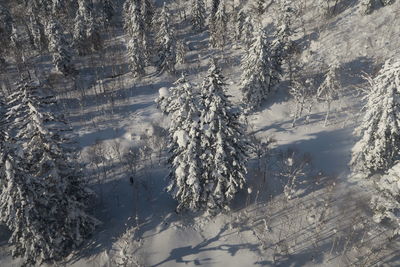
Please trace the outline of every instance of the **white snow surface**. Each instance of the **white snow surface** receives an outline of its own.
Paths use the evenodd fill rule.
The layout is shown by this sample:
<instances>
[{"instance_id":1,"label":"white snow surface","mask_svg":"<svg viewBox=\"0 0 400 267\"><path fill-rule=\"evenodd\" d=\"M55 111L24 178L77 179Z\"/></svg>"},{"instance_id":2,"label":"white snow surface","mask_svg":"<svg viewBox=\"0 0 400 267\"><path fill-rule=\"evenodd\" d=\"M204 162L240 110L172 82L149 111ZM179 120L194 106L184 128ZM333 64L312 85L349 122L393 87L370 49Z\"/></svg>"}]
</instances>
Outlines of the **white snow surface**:
<instances>
[{"instance_id":1,"label":"white snow surface","mask_svg":"<svg viewBox=\"0 0 400 267\"><path fill-rule=\"evenodd\" d=\"M83 247L68 257L64 263L68 266L116 266L120 260L124 237L130 240L125 254L130 255L138 266L154 267L205 266L346 266L357 263L361 266L372 266L380 263L384 266L400 266L400 258L383 252L374 258L371 249L379 246L384 237L380 228L365 227L366 217L360 200L369 203L368 188L370 182L352 177L348 166L351 150L356 141L352 134L360 119L361 98L355 87L365 84L358 76L362 71L374 73L378 66L393 55L400 53L400 1L375 11L371 15L362 16L353 0L342 13L322 23L315 19L316 8L312 5L307 9L305 25L310 46L301 55L308 68L318 73L337 60L342 66L342 98L333 102L331 117L327 126L323 126L326 107L323 102L314 105L309 123L305 125L304 116L292 128L292 114L295 103L288 95L284 83L279 87L279 91L269 98L258 111L247 119L258 137L273 137L276 141L272 147L283 151L291 147L302 153L308 153L315 171L300 187L295 200L286 201L281 186L283 182L270 174L265 182L261 182L256 169L251 167L248 177L250 189L241 191L232 205L232 212L210 218L203 214L191 213L175 214L176 203L164 190L168 173L164 152L160 159L154 153L151 159L139 163L134 186L129 183L130 169L118 161L118 154L124 155L132 148L139 147L144 141L143 136L152 132L154 123L166 127L168 122L157 108L154 99L168 94L168 89L176 78L166 74L160 75L151 67L146 68L147 76L137 82L128 71L117 78L105 78L101 81L110 88L117 85L119 91L113 95L114 101L109 101L112 95L96 96L100 81L96 81L92 72L83 78L86 85L83 107L76 104L76 96L65 95L59 99L69 110L68 118L78 135L77 140L81 149L81 159L88 167L87 178L99 197L93 212L103 223ZM201 83L211 53L204 46L204 33L185 37L189 47L197 49L189 52L188 57L197 59L177 68L197 70L188 73L188 80ZM244 51L228 48L226 63L222 62L222 68L234 100L241 99L238 87L241 70L237 63L233 64ZM21 260L12 258L6 245L7 231L0 229L0 266L21 266ZM359 229L365 229L362 246L341 250L339 244L346 244L345 236L352 236ZM98 154L103 158L98 170L94 163L92 147L98 142L105 149ZM121 33L105 44L111 45L123 42ZM274 21L265 14L264 26ZM186 141L185 136L177 136L183 146ZM123 236L126 231L135 228L134 233ZM115 148L117 143L120 148L119 153Z\"/></svg>"}]
</instances>

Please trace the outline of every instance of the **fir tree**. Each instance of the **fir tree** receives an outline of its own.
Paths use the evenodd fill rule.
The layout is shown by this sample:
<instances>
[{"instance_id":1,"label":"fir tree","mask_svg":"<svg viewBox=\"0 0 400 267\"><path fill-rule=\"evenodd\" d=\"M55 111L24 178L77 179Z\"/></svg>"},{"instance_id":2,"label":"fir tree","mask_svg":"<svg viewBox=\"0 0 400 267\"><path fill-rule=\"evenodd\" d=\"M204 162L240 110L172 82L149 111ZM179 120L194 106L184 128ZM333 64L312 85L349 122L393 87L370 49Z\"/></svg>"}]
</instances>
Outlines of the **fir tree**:
<instances>
[{"instance_id":1,"label":"fir tree","mask_svg":"<svg viewBox=\"0 0 400 267\"><path fill-rule=\"evenodd\" d=\"M243 62L243 72L241 80L241 90L243 94L243 103L250 109L258 108L264 99L270 94L272 86L274 85L273 80L271 77L271 67L270 44L268 43L265 30L260 29L255 38L253 43L248 52L244 57Z\"/></svg>"},{"instance_id":2,"label":"fir tree","mask_svg":"<svg viewBox=\"0 0 400 267\"><path fill-rule=\"evenodd\" d=\"M202 0L194 0L192 7L191 13L192 19L191 18L193 28L195 31L200 32L205 29L205 16L206 14L204 1Z\"/></svg>"},{"instance_id":3,"label":"fir tree","mask_svg":"<svg viewBox=\"0 0 400 267\"><path fill-rule=\"evenodd\" d=\"M368 102L365 107L365 114L360 126L356 129L355 134L361 138L353 148L351 164L355 171L361 171L370 174L379 171L385 171L389 169L399 157L400 141L400 105L399 101L400 97L400 61L394 61L388 60L379 73L374 79L368 78L370 88L366 97Z\"/></svg>"},{"instance_id":4,"label":"fir tree","mask_svg":"<svg viewBox=\"0 0 400 267\"><path fill-rule=\"evenodd\" d=\"M249 145L245 134L244 127L239 120L239 114L233 110L233 107L225 92L225 82L220 70L213 62L202 85L200 104L201 141L202 151L200 158L202 162L204 190L201 197L201 201L206 203L208 211L213 214L223 209L229 209L229 204L239 189L243 188L245 184L246 167L248 146Z\"/></svg>"},{"instance_id":5,"label":"fir tree","mask_svg":"<svg viewBox=\"0 0 400 267\"><path fill-rule=\"evenodd\" d=\"M59 23L55 19L46 25L46 34L49 40L49 50L52 54L53 58L53 63L58 71L64 74L64 75L68 75L75 74L76 71L73 66L71 62L71 53L69 49L69 45L64 38L62 29Z\"/></svg>"},{"instance_id":6,"label":"fir tree","mask_svg":"<svg viewBox=\"0 0 400 267\"><path fill-rule=\"evenodd\" d=\"M394 231L393 236L400 236L400 163L396 163L388 172L388 173L381 177L376 183L378 191L377 194L372 197L371 202L371 207L374 212L373 218L375 222L380 223L386 221L390 222L394 226Z\"/></svg>"},{"instance_id":7,"label":"fir tree","mask_svg":"<svg viewBox=\"0 0 400 267\"><path fill-rule=\"evenodd\" d=\"M54 113L50 111L50 106L55 103L53 97L42 93L40 85L23 82L17 88L16 92L9 96L7 118L11 138L15 138L14 147L8 151L5 161L5 181L2 186L0 196L0 217L12 233L9 242L14 246L13 255L23 257L26 264L32 264L59 260L82 243L85 238L93 231L98 221L85 212L87 202L90 195L82 182L82 177L77 168L73 155L65 146L67 142L63 133L66 128L62 126L64 122ZM25 161L21 161L19 157L23 157Z\"/></svg>"},{"instance_id":8,"label":"fir tree","mask_svg":"<svg viewBox=\"0 0 400 267\"><path fill-rule=\"evenodd\" d=\"M160 22L159 29L157 33L158 53L158 69L161 71L167 71L171 73L175 73L176 55L176 43L173 29L171 24L169 11L165 2L160 15Z\"/></svg>"}]
</instances>

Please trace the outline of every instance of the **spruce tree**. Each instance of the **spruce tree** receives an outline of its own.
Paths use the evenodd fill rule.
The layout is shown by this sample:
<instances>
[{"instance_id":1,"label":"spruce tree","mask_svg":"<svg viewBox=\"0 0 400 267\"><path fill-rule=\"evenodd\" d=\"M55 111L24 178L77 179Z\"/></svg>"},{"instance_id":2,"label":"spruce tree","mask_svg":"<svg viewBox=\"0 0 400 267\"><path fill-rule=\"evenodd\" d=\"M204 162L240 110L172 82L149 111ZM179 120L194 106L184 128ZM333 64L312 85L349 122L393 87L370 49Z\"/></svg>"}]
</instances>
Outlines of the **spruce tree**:
<instances>
[{"instance_id":1,"label":"spruce tree","mask_svg":"<svg viewBox=\"0 0 400 267\"><path fill-rule=\"evenodd\" d=\"M264 99L266 99L270 93L272 88L274 85L273 80L271 77L271 62L270 47L265 30L260 29L256 36L250 49L244 56L242 65L243 71L240 87L244 98L242 100L244 104L248 109L252 110L259 107Z\"/></svg>"},{"instance_id":2,"label":"spruce tree","mask_svg":"<svg viewBox=\"0 0 400 267\"><path fill-rule=\"evenodd\" d=\"M201 195L204 190L202 180L202 168L199 155L201 154L199 127L198 93L192 84L190 84L184 76L175 83L175 87L171 88L171 95L168 102L168 106L163 110L171 116L171 126L169 127L170 151L169 164L170 162L170 183L167 189L178 202L177 210L178 212L184 209L196 210L200 208L204 208L205 203L201 201Z\"/></svg>"},{"instance_id":3,"label":"spruce tree","mask_svg":"<svg viewBox=\"0 0 400 267\"><path fill-rule=\"evenodd\" d=\"M233 106L225 92L226 83L220 69L213 62L203 83L200 94L200 125L202 153L200 157L202 163L204 190L201 197L201 201L207 203L207 209L212 215L221 210L229 209L229 204L239 189L243 188L245 184L246 164L248 158L247 154L249 146L245 133L244 125L239 120L239 113L234 110Z\"/></svg>"},{"instance_id":4,"label":"spruce tree","mask_svg":"<svg viewBox=\"0 0 400 267\"><path fill-rule=\"evenodd\" d=\"M28 82L21 82L14 93L8 97L8 111L6 117L8 126L9 136L14 139L14 147L8 151L8 158L5 158L5 182L2 187L0 195L0 217L12 233L9 243L13 245L13 255L23 257L26 264L32 264L59 260L81 244L87 236L92 233L98 221L85 212L90 195L82 181L82 176L76 163L73 154L67 146L68 141L64 133L67 128L63 126L65 122L51 110L51 106L55 104L54 97L44 93L40 85ZM23 162L19 157L24 158Z\"/></svg>"},{"instance_id":5,"label":"spruce tree","mask_svg":"<svg viewBox=\"0 0 400 267\"><path fill-rule=\"evenodd\" d=\"M159 29L156 36L158 45L158 67L159 71L167 71L171 73L175 73L176 55L176 42L171 22L170 14L165 2L162 9L160 16L160 22Z\"/></svg>"},{"instance_id":6,"label":"spruce tree","mask_svg":"<svg viewBox=\"0 0 400 267\"><path fill-rule=\"evenodd\" d=\"M356 136L360 136L360 139L353 148L351 164L354 170L364 172L367 174L372 174L379 171L385 171L389 169L399 157L400 141L400 100L400 61L387 60L378 75L374 79L368 78L370 88L366 96L367 102L364 108L365 114L360 126L355 131Z\"/></svg>"},{"instance_id":7,"label":"spruce tree","mask_svg":"<svg viewBox=\"0 0 400 267\"><path fill-rule=\"evenodd\" d=\"M400 163L397 162L391 169L376 182L377 189L377 193L372 197L371 202L371 207L374 213L373 218L375 222L379 223L387 221L393 225L394 231L393 236L400 236Z\"/></svg>"},{"instance_id":8,"label":"spruce tree","mask_svg":"<svg viewBox=\"0 0 400 267\"><path fill-rule=\"evenodd\" d=\"M63 31L59 23L54 19L46 25L46 35L48 36L49 42L48 47L49 45L49 50L52 54L53 58L53 63L57 71L65 75L73 75L76 71L71 62L71 53L69 48L69 44L66 41L63 35Z\"/></svg>"},{"instance_id":9,"label":"spruce tree","mask_svg":"<svg viewBox=\"0 0 400 267\"><path fill-rule=\"evenodd\" d=\"M204 1L202 0L194 0L193 4L192 5L191 14L192 20L191 18L193 28L195 31L200 32L205 29L205 16L206 14Z\"/></svg>"}]
</instances>

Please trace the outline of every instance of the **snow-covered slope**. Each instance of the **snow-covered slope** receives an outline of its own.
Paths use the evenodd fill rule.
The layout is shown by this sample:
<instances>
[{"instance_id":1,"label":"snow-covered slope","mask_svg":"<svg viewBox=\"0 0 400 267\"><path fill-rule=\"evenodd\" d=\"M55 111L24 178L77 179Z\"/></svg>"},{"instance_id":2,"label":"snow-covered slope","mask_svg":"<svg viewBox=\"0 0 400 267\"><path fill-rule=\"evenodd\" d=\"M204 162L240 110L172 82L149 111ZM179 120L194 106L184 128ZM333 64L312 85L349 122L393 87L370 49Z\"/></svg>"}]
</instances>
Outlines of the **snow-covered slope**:
<instances>
[{"instance_id":1,"label":"snow-covered slope","mask_svg":"<svg viewBox=\"0 0 400 267\"><path fill-rule=\"evenodd\" d=\"M341 66L341 97L332 103L332 112L327 126L324 127L325 103L315 102L312 107L307 124L305 115L292 126L295 103L289 96L286 82L282 83L272 97L266 101L258 111L248 117L250 131L260 138L274 138L270 152L264 161L252 160L248 177L250 189L239 193L233 204L232 212L209 218L202 214L175 214L176 202L164 191L168 171L166 162L165 143L151 137L158 137L158 126L168 126L168 119L163 116L154 102L161 88L170 88L176 78L166 74L161 75L152 67L147 68L147 75L138 82L127 70L127 60L122 51L115 53L113 49L123 44L123 34L119 28L106 42L107 54L95 58L76 59L81 71L80 90L64 94L59 98L77 135L77 141L81 148L81 160L88 166L87 179L100 198L95 207L95 214L103 223L91 239L63 263L68 266L116 266L126 261L138 266L334 266L399 266L400 262L398 241L390 239L388 232L373 223L368 207L369 195L366 189L369 182L353 178L348 167L351 149L355 142L352 132L359 122L362 103L359 88L365 85L360 75L364 72L374 74L385 60L400 53L400 0L365 17L359 12L358 0L341 1L338 14L331 18L321 18L313 1L304 1L307 5L304 10L304 33L301 20L297 21L297 41L302 50L300 56L307 73L312 76L321 77L331 63L338 61ZM241 71L239 64L243 49L228 45L222 58L221 52L207 49L207 33L193 34L187 21L178 27L178 37L184 39L190 49L187 55L188 62L177 67L178 71L185 70L193 83L201 83L211 56L217 55L235 102L241 100L238 88ZM7 231L1 231L0 266L20 266L20 260L12 260L5 242ZM295 170L301 173L293 189L293 199L288 199L284 186L290 186L290 176ZM114 57L119 66L101 67L101 60ZM264 14L263 23L266 27L274 21L272 9ZM134 164L129 152L141 149L142 157ZM152 146L153 154L147 154L143 149L144 145ZM72 82L61 80L54 83L72 86ZM256 169L261 161L266 170ZM42 63L44 71L49 62ZM134 184L130 184L130 176L135 180ZM88 66L89 59L94 65Z\"/></svg>"}]
</instances>

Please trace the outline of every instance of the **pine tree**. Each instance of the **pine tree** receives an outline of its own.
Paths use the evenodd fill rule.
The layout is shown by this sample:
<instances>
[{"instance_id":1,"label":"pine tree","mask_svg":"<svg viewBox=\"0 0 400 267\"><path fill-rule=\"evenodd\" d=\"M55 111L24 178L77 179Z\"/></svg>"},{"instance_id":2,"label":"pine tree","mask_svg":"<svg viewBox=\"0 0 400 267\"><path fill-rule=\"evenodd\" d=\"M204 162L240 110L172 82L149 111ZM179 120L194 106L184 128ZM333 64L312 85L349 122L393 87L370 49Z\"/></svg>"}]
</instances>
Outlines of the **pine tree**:
<instances>
[{"instance_id":1,"label":"pine tree","mask_svg":"<svg viewBox=\"0 0 400 267\"><path fill-rule=\"evenodd\" d=\"M243 59L243 72L241 80L241 85L240 87L243 94L243 103L251 110L259 107L264 99L266 99L270 93L272 88L274 85L273 80L271 77L271 64L270 47L265 30L260 29L256 36L250 49Z\"/></svg>"},{"instance_id":2,"label":"pine tree","mask_svg":"<svg viewBox=\"0 0 400 267\"><path fill-rule=\"evenodd\" d=\"M170 14L165 2L160 15L160 22L159 29L156 36L158 45L158 69L161 71L167 71L171 73L175 73L176 55L176 43L173 29L171 23Z\"/></svg>"},{"instance_id":3,"label":"pine tree","mask_svg":"<svg viewBox=\"0 0 400 267\"><path fill-rule=\"evenodd\" d=\"M86 204L90 195L82 182L82 177L75 163L74 156L66 146L68 142L63 133L66 129L63 120L49 109L55 102L51 95L44 94L39 85L27 82L23 82L18 85L16 92L9 96L7 118L8 127L11 138L15 138L14 147L8 151L8 156L5 160L5 178L0 195L0 217L12 233L11 237L9 242L14 246L13 255L23 257L28 265L50 261L59 260L66 255L73 249L77 248L94 229L98 221L86 213ZM19 157L24 158L23 162Z\"/></svg>"},{"instance_id":4,"label":"pine tree","mask_svg":"<svg viewBox=\"0 0 400 267\"><path fill-rule=\"evenodd\" d=\"M400 79L400 61L394 61L388 60L379 73L374 79L368 78L370 87L367 96L367 103L364 108L366 112L360 126L355 131L355 135L362 137L353 148L351 164L355 171L361 171L370 174L379 171L385 171L389 169L399 157L400 141L400 120L399 116L400 112Z\"/></svg>"},{"instance_id":5,"label":"pine tree","mask_svg":"<svg viewBox=\"0 0 400 267\"><path fill-rule=\"evenodd\" d=\"M206 14L204 1L202 0L194 0L192 7L191 13L192 19L191 18L193 28L195 31L200 32L204 30L205 26L205 16Z\"/></svg>"},{"instance_id":6,"label":"pine tree","mask_svg":"<svg viewBox=\"0 0 400 267\"><path fill-rule=\"evenodd\" d=\"M324 125L326 126L329 118L331 107L332 102L339 97L340 86L339 79L339 73L338 75L339 68L338 63L334 63L329 69L325 76L325 78L321 85L318 87L317 94L317 98L322 101L326 102L327 106L327 113L326 113Z\"/></svg>"},{"instance_id":7,"label":"pine tree","mask_svg":"<svg viewBox=\"0 0 400 267\"><path fill-rule=\"evenodd\" d=\"M393 236L400 236L400 163L396 163L388 172L388 173L381 177L376 183L378 191L377 194L372 197L371 202L371 207L374 212L374 216L373 218L375 222L380 223L385 221L389 221L393 225L394 229Z\"/></svg>"},{"instance_id":8,"label":"pine tree","mask_svg":"<svg viewBox=\"0 0 400 267\"><path fill-rule=\"evenodd\" d=\"M248 144L243 124L239 121L239 114L233 110L233 107L225 92L225 82L220 70L213 62L202 85L200 99L201 146L203 152L200 157L202 162L204 190L201 197L201 201L207 203L207 208L210 213L213 214L223 209L229 209L229 204L239 189L243 188L245 184L246 167Z\"/></svg>"},{"instance_id":9,"label":"pine tree","mask_svg":"<svg viewBox=\"0 0 400 267\"><path fill-rule=\"evenodd\" d=\"M46 27L46 34L49 40L49 50L52 54L53 58L53 63L55 66L57 71L62 73L65 75L73 75L76 71L71 62L71 55L68 44L64 38L62 29L60 25L57 20L51 20Z\"/></svg>"},{"instance_id":10,"label":"pine tree","mask_svg":"<svg viewBox=\"0 0 400 267\"><path fill-rule=\"evenodd\" d=\"M200 154L199 115L198 104L198 93L193 86L187 81L184 76L175 83L175 87L171 89L172 93L168 101L168 106L163 110L171 116L171 126L169 127L170 153L169 161L170 165L170 183L167 189L179 203L176 210L179 211L186 209L196 210L203 207L205 203L201 202L201 194L205 190L201 187L205 185L202 182Z\"/></svg>"},{"instance_id":11,"label":"pine tree","mask_svg":"<svg viewBox=\"0 0 400 267\"><path fill-rule=\"evenodd\" d=\"M227 28L228 18L225 7L225 3L221 2L218 7L218 9L215 15L214 14L214 18L210 24L210 43L212 47L218 48L222 49L225 45L227 37Z\"/></svg>"}]
</instances>

